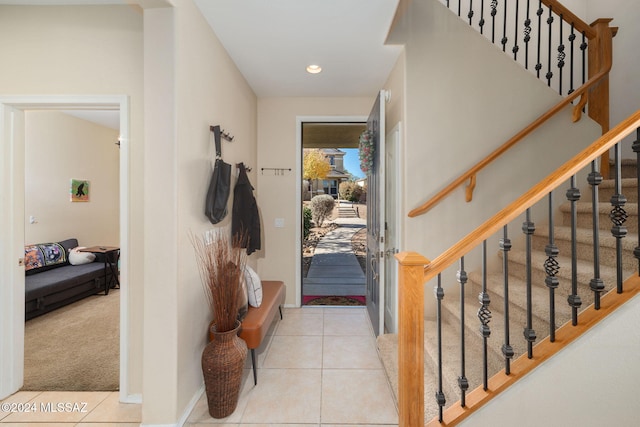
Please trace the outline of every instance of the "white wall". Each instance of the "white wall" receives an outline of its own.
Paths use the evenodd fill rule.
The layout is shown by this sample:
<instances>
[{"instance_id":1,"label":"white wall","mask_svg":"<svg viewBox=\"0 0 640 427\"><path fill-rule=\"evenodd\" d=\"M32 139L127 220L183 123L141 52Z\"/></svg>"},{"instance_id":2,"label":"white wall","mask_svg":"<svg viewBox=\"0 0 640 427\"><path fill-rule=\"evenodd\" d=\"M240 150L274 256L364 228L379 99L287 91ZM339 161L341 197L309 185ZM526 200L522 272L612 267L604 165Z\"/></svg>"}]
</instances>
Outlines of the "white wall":
<instances>
[{"instance_id":1,"label":"white wall","mask_svg":"<svg viewBox=\"0 0 640 427\"><path fill-rule=\"evenodd\" d=\"M375 98L371 98L262 98L258 100L258 155L259 163L256 169L264 168L291 168L291 172L287 171L284 175L276 175L267 171L258 174L258 189L257 196L263 228L263 241L262 250L257 252L259 272L262 279L283 280L287 288L286 305L294 305L300 292L300 277L296 275L296 267L301 262L300 257L296 257L296 246L301 244L296 238L296 229L300 230L301 218L296 217L296 201L301 200L299 194L301 183L297 181L296 176L301 176L301 158L296 157L296 116L368 116ZM283 218L285 226L277 229L274 224L276 218Z\"/></svg>"},{"instance_id":2,"label":"white wall","mask_svg":"<svg viewBox=\"0 0 640 427\"><path fill-rule=\"evenodd\" d=\"M25 242L30 243L57 241L72 237L77 238L81 246L104 245L119 246L119 147L114 143L118 140L119 132L60 112L46 111L28 111L25 117ZM69 187L71 178L90 181L90 202L70 202ZM35 223L29 223L30 216L35 217Z\"/></svg>"},{"instance_id":3,"label":"white wall","mask_svg":"<svg viewBox=\"0 0 640 427\"><path fill-rule=\"evenodd\" d=\"M486 426L497 427L508 426L535 427L542 426L557 427L575 425L584 427L609 426L632 426L638 423L637 388L637 379L640 375L640 367L637 362L637 355L640 350L640 335L637 331L637 326L640 322L640 297L635 297L555 356L474 413L468 420L461 422L459 426L482 427Z\"/></svg>"},{"instance_id":4,"label":"white wall","mask_svg":"<svg viewBox=\"0 0 640 427\"><path fill-rule=\"evenodd\" d=\"M142 115L143 111L142 90L143 53L142 34L142 10L134 6L114 6L43 7L35 6L0 6L0 56L12 60L4 60L0 69L0 95L128 95L131 101L130 180L128 184L131 196L129 222L130 226L129 249L123 256L128 256L130 296L129 351L130 381L128 391L138 395L142 389L142 365L143 235L142 231L143 217L143 136Z\"/></svg>"}]
</instances>

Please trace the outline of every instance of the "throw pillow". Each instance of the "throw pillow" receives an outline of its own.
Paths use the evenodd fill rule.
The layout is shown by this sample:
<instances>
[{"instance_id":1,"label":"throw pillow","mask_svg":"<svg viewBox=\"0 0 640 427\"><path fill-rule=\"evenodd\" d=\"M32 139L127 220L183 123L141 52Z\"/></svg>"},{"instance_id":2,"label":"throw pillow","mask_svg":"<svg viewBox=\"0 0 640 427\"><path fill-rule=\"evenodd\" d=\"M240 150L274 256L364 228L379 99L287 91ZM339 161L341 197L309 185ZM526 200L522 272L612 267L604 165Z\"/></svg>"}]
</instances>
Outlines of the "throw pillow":
<instances>
[{"instance_id":1,"label":"throw pillow","mask_svg":"<svg viewBox=\"0 0 640 427\"><path fill-rule=\"evenodd\" d=\"M240 281L240 291L238 299L238 314L237 319L242 322L243 319L245 318L248 311L248 293L247 288L246 281L243 274Z\"/></svg>"},{"instance_id":2,"label":"throw pillow","mask_svg":"<svg viewBox=\"0 0 640 427\"><path fill-rule=\"evenodd\" d=\"M262 300L262 288L260 279L256 272L249 266L247 265L244 273L248 295L248 304L256 308L261 306Z\"/></svg>"},{"instance_id":3,"label":"throw pillow","mask_svg":"<svg viewBox=\"0 0 640 427\"><path fill-rule=\"evenodd\" d=\"M84 247L77 247L72 249L69 253L69 260L70 264L75 265L80 265L90 263L94 261L96 257L96 255L90 252L81 252L80 249L84 249Z\"/></svg>"},{"instance_id":4,"label":"throw pillow","mask_svg":"<svg viewBox=\"0 0 640 427\"><path fill-rule=\"evenodd\" d=\"M58 243L46 243L42 244L38 244L38 245L44 256L44 262L46 266L66 263L67 259L65 249Z\"/></svg>"},{"instance_id":5,"label":"throw pillow","mask_svg":"<svg viewBox=\"0 0 640 427\"><path fill-rule=\"evenodd\" d=\"M44 255L38 245L25 245L25 270L27 271L43 267L45 266Z\"/></svg>"}]
</instances>

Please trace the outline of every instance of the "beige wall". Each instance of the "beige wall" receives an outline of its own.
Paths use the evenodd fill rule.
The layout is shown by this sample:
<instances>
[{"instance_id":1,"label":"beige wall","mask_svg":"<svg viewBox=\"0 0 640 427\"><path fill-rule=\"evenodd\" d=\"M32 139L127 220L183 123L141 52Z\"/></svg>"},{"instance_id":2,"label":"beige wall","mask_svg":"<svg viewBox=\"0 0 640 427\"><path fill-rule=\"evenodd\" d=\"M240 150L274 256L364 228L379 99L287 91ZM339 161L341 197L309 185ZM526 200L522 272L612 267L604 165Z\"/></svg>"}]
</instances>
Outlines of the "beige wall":
<instances>
[{"instance_id":1,"label":"beige wall","mask_svg":"<svg viewBox=\"0 0 640 427\"><path fill-rule=\"evenodd\" d=\"M25 126L25 243L57 241L72 237L77 238L81 246L106 245L119 245L119 148L115 143L120 135L117 130L98 125L60 112L46 111L31 111L26 113ZM69 186L72 178L90 181L90 202L70 203ZM36 217L32 225L29 220L30 216Z\"/></svg>"},{"instance_id":2,"label":"beige wall","mask_svg":"<svg viewBox=\"0 0 640 427\"><path fill-rule=\"evenodd\" d=\"M301 176L301 149L296 146L296 116L368 116L375 98L371 98L262 98L258 100L258 168L292 168L291 172L286 171L284 175L276 175L267 171L258 175L258 189L257 196L263 228L263 241L262 250L257 253L258 263L258 272L261 278L283 280L287 288L286 305L295 305L300 291L299 265L301 261L296 255L297 246L302 242L296 239L296 231L299 232L301 220L298 216L297 202L301 200L300 196ZM285 226L277 229L273 224L276 218L283 218Z\"/></svg>"},{"instance_id":3,"label":"beige wall","mask_svg":"<svg viewBox=\"0 0 640 427\"><path fill-rule=\"evenodd\" d=\"M4 60L0 69L0 95L128 95L131 101L130 178L128 185L131 194L129 220L130 231L128 252L123 252L123 257L128 257L129 281L130 321L129 325L130 373L129 391L135 395L142 391L142 367L143 235L142 231L143 193L143 178L142 73L143 67L142 10L133 6L90 6L68 7L0 6L0 56L12 60Z\"/></svg>"},{"instance_id":4,"label":"beige wall","mask_svg":"<svg viewBox=\"0 0 640 427\"><path fill-rule=\"evenodd\" d=\"M248 176L259 194L256 176L257 165L256 144L256 97L207 24L191 1L182 1L173 8L145 10L145 160L145 273L145 317L144 342L145 353L143 424L164 424L176 422L199 396L202 387L201 354L206 343L207 329L211 316L202 289L194 252L189 237L190 233L199 234L212 227L204 214L204 206L214 152L213 140L208 126L217 124L236 137L233 142L222 141L222 154L225 161L233 165L232 187L235 181L235 163L243 162L254 169ZM217 227L229 226L231 219L232 195L229 199L229 214Z\"/></svg>"},{"instance_id":5,"label":"beige wall","mask_svg":"<svg viewBox=\"0 0 640 427\"><path fill-rule=\"evenodd\" d=\"M408 18L400 29L406 41L406 111L404 155L404 206L407 212L425 202L449 182L500 145L559 100L559 96L530 74L525 72L508 56L489 44L464 22L438 2L413 2ZM478 182L472 203L465 203L463 188L455 191L433 210L417 218L404 218L404 250L419 252L431 260L470 232L576 152L593 141L598 133L598 127L586 119L573 125L567 109L561 115L504 155L488 169L478 174ZM454 276L444 284L457 284ZM467 268L471 269L474 264L467 262ZM428 300L433 300L429 291Z\"/></svg>"}]
</instances>

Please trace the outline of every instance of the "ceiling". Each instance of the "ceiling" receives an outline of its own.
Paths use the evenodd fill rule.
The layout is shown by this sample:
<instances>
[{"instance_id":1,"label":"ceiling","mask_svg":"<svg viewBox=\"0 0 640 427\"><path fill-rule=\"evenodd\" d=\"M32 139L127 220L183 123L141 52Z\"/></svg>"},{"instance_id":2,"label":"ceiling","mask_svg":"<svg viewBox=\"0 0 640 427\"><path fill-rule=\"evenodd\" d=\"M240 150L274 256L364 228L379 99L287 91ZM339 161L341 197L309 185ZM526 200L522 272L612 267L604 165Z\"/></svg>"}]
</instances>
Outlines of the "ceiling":
<instances>
[{"instance_id":1,"label":"ceiling","mask_svg":"<svg viewBox=\"0 0 640 427\"><path fill-rule=\"evenodd\" d=\"M374 97L383 86L394 65L401 50L401 46L384 46L385 40L399 0L194 0L208 22L258 97ZM307 74L306 67L310 64L319 64L323 70L320 74Z\"/></svg>"},{"instance_id":2,"label":"ceiling","mask_svg":"<svg viewBox=\"0 0 640 427\"><path fill-rule=\"evenodd\" d=\"M399 0L193 0L251 87L258 97L374 97L383 86L401 51L401 46L384 44L390 26ZM142 3L149 0L0 0L0 4L78 5L83 4L123 4ZM320 74L308 74L305 67L310 64L319 64L323 70Z\"/></svg>"}]
</instances>

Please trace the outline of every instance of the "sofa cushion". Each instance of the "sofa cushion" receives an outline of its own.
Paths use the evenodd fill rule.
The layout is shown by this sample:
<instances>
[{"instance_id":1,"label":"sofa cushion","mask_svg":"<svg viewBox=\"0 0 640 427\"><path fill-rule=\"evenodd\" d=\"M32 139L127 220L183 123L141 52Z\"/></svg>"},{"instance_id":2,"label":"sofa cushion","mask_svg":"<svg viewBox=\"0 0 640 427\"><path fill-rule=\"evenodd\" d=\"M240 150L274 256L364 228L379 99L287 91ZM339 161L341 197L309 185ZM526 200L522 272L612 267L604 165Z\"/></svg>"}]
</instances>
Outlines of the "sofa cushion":
<instances>
[{"instance_id":1,"label":"sofa cushion","mask_svg":"<svg viewBox=\"0 0 640 427\"><path fill-rule=\"evenodd\" d=\"M84 249L86 247L79 247L72 249L69 253L69 263L72 265L80 265L90 263L96 260L96 256L94 253L88 252L81 252L80 249Z\"/></svg>"},{"instance_id":2,"label":"sofa cushion","mask_svg":"<svg viewBox=\"0 0 640 427\"><path fill-rule=\"evenodd\" d=\"M50 270L45 274L33 274L25 277L25 300L28 301L46 296L81 284L85 282L104 278L104 265L101 263L94 262L87 264L74 266L69 264Z\"/></svg>"}]
</instances>

